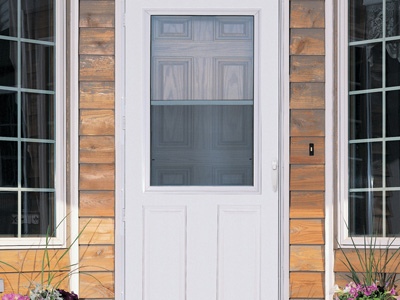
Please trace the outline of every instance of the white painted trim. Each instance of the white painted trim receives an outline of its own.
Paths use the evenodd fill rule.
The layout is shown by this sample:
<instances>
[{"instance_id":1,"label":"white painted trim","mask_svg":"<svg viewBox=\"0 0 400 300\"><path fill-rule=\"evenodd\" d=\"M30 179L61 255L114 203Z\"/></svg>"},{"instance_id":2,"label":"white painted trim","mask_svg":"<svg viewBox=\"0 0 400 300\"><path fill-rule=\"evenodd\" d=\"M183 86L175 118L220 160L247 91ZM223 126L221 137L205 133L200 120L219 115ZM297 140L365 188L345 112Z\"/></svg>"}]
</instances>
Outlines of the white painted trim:
<instances>
[{"instance_id":1,"label":"white painted trim","mask_svg":"<svg viewBox=\"0 0 400 300\"><path fill-rule=\"evenodd\" d=\"M279 26L281 31L279 44L282 49L280 52L280 104L280 145L281 149L280 166L280 204L279 211L281 219L279 236L281 237L280 248L279 252L281 256L280 259L280 276L279 299L290 299L290 274L289 270L290 258L290 242L289 238L290 226L290 208L289 204L290 194L290 108L290 74L289 70L290 62L290 43L289 39L290 33L290 2L283 0L279 2L280 6L280 22Z\"/></svg>"},{"instance_id":2,"label":"white painted trim","mask_svg":"<svg viewBox=\"0 0 400 300\"><path fill-rule=\"evenodd\" d=\"M115 247L115 275L114 279L115 291L115 300L125 299L125 210L125 153L125 76L124 70L125 62L125 8L125 0L116 0L115 3L115 89L115 153L116 157L115 162Z\"/></svg>"},{"instance_id":3,"label":"white painted trim","mask_svg":"<svg viewBox=\"0 0 400 300\"><path fill-rule=\"evenodd\" d=\"M70 19L69 30L70 37L69 44L69 65L70 76L69 80L70 98L70 169L70 236L72 240L79 234L79 81L79 54L79 0L71 0L70 2L69 21ZM77 241L71 248L69 253L71 265L74 265L74 269L79 268L79 244ZM70 289L79 295L79 273L74 273L70 279Z\"/></svg>"},{"instance_id":4,"label":"white painted trim","mask_svg":"<svg viewBox=\"0 0 400 300\"><path fill-rule=\"evenodd\" d=\"M325 299L330 300L334 298L332 292L335 280L334 275L334 232L335 225L334 218L335 210L334 201L335 197L334 182L335 171L336 167L334 154L335 136L334 132L335 128L335 93L334 89L335 85L335 36L334 18L335 14L334 0L327 0L325 3L325 88L325 175Z\"/></svg>"}]
</instances>

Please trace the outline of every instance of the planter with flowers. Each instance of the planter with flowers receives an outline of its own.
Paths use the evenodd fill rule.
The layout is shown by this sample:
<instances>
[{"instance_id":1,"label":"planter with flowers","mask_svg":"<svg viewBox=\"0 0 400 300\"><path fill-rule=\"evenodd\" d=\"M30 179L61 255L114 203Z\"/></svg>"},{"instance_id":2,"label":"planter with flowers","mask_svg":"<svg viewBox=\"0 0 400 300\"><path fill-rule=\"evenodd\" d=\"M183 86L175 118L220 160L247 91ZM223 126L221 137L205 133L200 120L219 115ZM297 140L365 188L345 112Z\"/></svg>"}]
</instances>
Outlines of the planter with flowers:
<instances>
[{"instance_id":1,"label":"planter with flowers","mask_svg":"<svg viewBox=\"0 0 400 300\"><path fill-rule=\"evenodd\" d=\"M41 264L40 270L33 278L29 278L23 271L23 266L25 262L26 256L24 258L22 263L19 268L5 261L0 260L0 270L6 267L13 270L13 272L18 273L18 291L2 295L2 300L79 300L79 296L72 291L67 291L63 289L61 284L67 279L79 271L79 266L68 264L70 265L64 265L66 256L69 252L71 248L78 240L90 221L89 221L70 244L66 249L56 250L53 251L50 247L50 242L53 235L48 231L45 238L45 243L42 255L38 255L38 249L30 249L27 251L35 251L35 261ZM29 283L24 293L20 293L20 281L23 279ZM13 282L9 281L6 276L6 280L11 286ZM64 218L62 222L66 219Z\"/></svg>"},{"instance_id":2,"label":"planter with flowers","mask_svg":"<svg viewBox=\"0 0 400 300\"><path fill-rule=\"evenodd\" d=\"M400 263L400 248L394 246L394 238L388 244L383 247L378 247L376 237L364 237L364 243L361 247L356 245L353 239L351 238L354 251L357 258L355 260L350 258L348 252L340 246L339 248L345 259L340 259L350 274L346 276L350 282L344 287L335 286L334 291L334 300L353 300L362 299L381 300L398 299L396 288L396 277Z\"/></svg>"}]
</instances>

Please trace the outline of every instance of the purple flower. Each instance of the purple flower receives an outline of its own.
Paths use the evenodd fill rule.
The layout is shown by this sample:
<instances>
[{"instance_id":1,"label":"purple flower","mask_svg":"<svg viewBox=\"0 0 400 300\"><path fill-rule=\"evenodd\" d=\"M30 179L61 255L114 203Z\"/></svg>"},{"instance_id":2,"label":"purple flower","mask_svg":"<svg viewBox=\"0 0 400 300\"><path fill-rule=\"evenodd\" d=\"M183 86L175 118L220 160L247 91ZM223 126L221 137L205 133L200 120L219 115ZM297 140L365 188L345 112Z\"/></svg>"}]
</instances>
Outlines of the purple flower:
<instances>
[{"instance_id":1,"label":"purple flower","mask_svg":"<svg viewBox=\"0 0 400 300\"><path fill-rule=\"evenodd\" d=\"M60 293L62 298L65 300L79 300L79 299L78 295L73 292L74 291L69 292L64 290L58 289L59 293Z\"/></svg>"},{"instance_id":2,"label":"purple flower","mask_svg":"<svg viewBox=\"0 0 400 300\"><path fill-rule=\"evenodd\" d=\"M28 300L30 299L29 296L24 296L19 294L11 293L10 294L6 294L2 296L2 300Z\"/></svg>"}]
</instances>

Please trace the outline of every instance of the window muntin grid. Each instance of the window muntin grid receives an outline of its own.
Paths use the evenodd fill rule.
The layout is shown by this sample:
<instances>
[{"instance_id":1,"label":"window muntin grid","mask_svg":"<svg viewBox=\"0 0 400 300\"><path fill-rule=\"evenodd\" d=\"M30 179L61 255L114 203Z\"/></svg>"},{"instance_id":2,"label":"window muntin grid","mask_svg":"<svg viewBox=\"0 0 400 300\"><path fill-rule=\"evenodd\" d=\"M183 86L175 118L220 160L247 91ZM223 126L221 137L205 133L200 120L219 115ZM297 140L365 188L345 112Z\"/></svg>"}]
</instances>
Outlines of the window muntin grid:
<instances>
[{"instance_id":1,"label":"window muntin grid","mask_svg":"<svg viewBox=\"0 0 400 300\"><path fill-rule=\"evenodd\" d=\"M348 126L349 180L348 223L350 236L358 236L367 234L387 237L400 235L400 221L396 213L400 208L400 176L399 172L400 138L398 122L400 109L398 105L400 85L400 58L398 50L400 35L398 29L399 1L354 0L349 2L349 61Z\"/></svg>"},{"instance_id":2,"label":"window muntin grid","mask_svg":"<svg viewBox=\"0 0 400 300\"><path fill-rule=\"evenodd\" d=\"M55 229L56 215L55 195L56 151L56 96L55 83L56 65L55 61L56 53L55 31L56 11L56 1L52 0L31 1L27 0L0 1L0 49L4 55L2 63L3 74L0 78L0 102L2 106L0 122L0 143L3 150L0 154L1 162L0 192L1 212L0 237L38 237L45 236L49 227L51 233Z\"/></svg>"}]
</instances>

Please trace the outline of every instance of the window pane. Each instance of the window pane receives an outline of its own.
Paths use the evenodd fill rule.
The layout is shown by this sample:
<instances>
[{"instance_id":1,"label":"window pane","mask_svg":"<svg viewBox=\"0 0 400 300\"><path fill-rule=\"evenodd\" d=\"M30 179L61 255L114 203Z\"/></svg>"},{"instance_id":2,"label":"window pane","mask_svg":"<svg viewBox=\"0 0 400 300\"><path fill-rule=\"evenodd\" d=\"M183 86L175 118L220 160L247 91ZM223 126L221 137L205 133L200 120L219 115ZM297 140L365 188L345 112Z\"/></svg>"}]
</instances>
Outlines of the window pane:
<instances>
[{"instance_id":1,"label":"window pane","mask_svg":"<svg viewBox=\"0 0 400 300\"><path fill-rule=\"evenodd\" d=\"M350 85L349 87L351 91L354 90L361 90L377 88L382 88L382 43L374 43L372 44L352 46L349 48L350 70L349 68Z\"/></svg>"},{"instance_id":2,"label":"window pane","mask_svg":"<svg viewBox=\"0 0 400 300\"><path fill-rule=\"evenodd\" d=\"M366 192L350 193L349 196L349 229L350 235L355 236L373 235L382 236L382 192L374 192Z\"/></svg>"},{"instance_id":3,"label":"window pane","mask_svg":"<svg viewBox=\"0 0 400 300\"><path fill-rule=\"evenodd\" d=\"M382 93L370 93L372 94L367 94L351 96L349 98L349 136L350 140L382 137Z\"/></svg>"},{"instance_id":4,"label":"window pane","mask_svg":"<svg viewBox=\"0 0 400 300\"><path fill-rule=\"evenodd\" d=\"M53 41L54 33L54 21L53 0L21 0L22 13L23 13L22 17L23 21L22 28L22 36L23 38L40 40Z\"/></svg>"},{"instance_id":5,"label":"window pane","mask_svg":"<svg viewBox=\"0 0 400 300\"><path fill-rule=\"evenodd\" d=\"M34 237L45 236L48 231L52 236L55 228L54 215L55 211L54 200L54 193L27 192L23 193L22 202L22 235L26 237Z\"/></svg>"},{"instance_id":6,"label":"window pane","mask_svg":"<svg viewBox=\"0 0 400 300\"><path fill-rule=\"evenodd\" d=\"M399 236L400 234L400 219L398 213L399 211L400 213L400 192L398 191L389 191L391 192L387 192L387 196L386 200L387 204L386 225L387 236Z\"/></svg>"},{"instance_id":7,"label":"window pane","mask_svg":"<svg viewBox=\"0 0 400 300\"><path fill-rule=\"evenodd\" d=\"M388 187L400 187L400 158L400 141L390 141L386 143L386 169L386 182Z\"/></svg>"},{"instance_id":8,"label":"window pane","mask_svg":"<svg viewBox=\"0 0 400 300\"><path fill-rule=\"evenodd\" d=\"M50 95L22 93L22 129L21 136L25 138L54 139L54 96Z\"/></svg>"},{"instance_id":9,"label":"window pane","mask_svg":"<svg viewBox=\"0 0 400 300\"><path fill-rule=\"evenodd\" d=\"M17 137L18 134L17 129L18 131L17 100L17 93L8 91L0 90L0 136L3 137Z\"/></svg>"},{"instance_id":10,"label":"window pane","mask_svg":"<svg viewBox=\"0 0 400 300\"><path fill-rule=\"evenodd\" d=\"M10 86L14 87L17 83L18 60L17 59L17 42L9 41L0 39L0 85L6 86Z\"/></svg>"},{"instance_id":11,"label":"window pane","mask_svg":"<svg viewBox=\"0 0 400 300\"><path fill-rule=\"evenodd\" d=\"M391 137L399 137L400 135L400 91L392 91L386 93L386 112L387 110L386 117L386 136Z\"/></svg>"},{"instance_id":12,"label":"window pane","mask_svg":"<svg viewBox=\"0 0 400 300\"><path fill-rule=\"evenodd\" d=\"M382 187L382 143L358 143L356 144L350 144L349 147L349 182L350 188L365 188Z\"/></svg>"},{"instance_id":13,"label":"window pane","mask_svg":"<svg viewBox=\"0 0 400 300\"><path fill-rule=\"evenodd\" d=\"M387 87L398 86L400 85L400 61L399 63L400 57L400 42L398 41L395 41L391 42L387 42L386 47L386 85Z\"/></svg>"},{"instance_id":14,"label":"window pane","mask_svg":"<svg viewBox=\"0 0 400 300\"><path fill-rule=\"evenodd\" d=\"M13 37L17 36L17 1L4 0L0 0L0 10L1 14L0 23L0 35L10 36L14 36Z\"/></svg>"},{"instance_id":15,"label":"window pane","mask_svg":"<svg viewBox=\"0 0 400 300\"><path fill-rule=\"evenodd\" d=\"M0 237L10 237L17 236L18 230L17 224L18 224L18 192L0 192Z\"/></svg>"},{"instance_id":16,"label":"window pane","mask_svg":"<svg viewBox=\"0 0 400 300\"><path fill-rule=\"evenodd\" d=\"M152 16L151 59L151 172L150 185L182 185L225 186L229 185L248 186L253 185L253 125L254 83L253 73L254 55L253 16Z\"/></svg>"},{"instance_id":17,"label":"window pane","mask_svg":"<svg viewBox=\"0 0 400 300\"><path fill-rule=\"evenodd\" d=\"M382 6L382 0L351 0L349 4L349 40L352 41L366 40L378 38L382 37Z\"/></svg>"},{"instance_id":18,"label":"window pane","mask_svg":"<svg viewBox=\"0 0 400 300\"><path fill-rule=\"evenodd\" d=\"M0 187L18 187L18 159L17 161L18 153L18 146L17 142L7 141L0 141Z\"/></svg>"},{"instance_id":19,"label":"window pane","mask_svg":"<svg viewBox=\"0 0 400 300\"><path fill-rule=\"evenodd\" d=\"M152 114L151 181L151 185L253 185L253 109L251 105L246 106L232 105L227 106L221 105L197 105L191 106L185 105L169 106L152 106Z\"/></svg>"},{"instance_id":20,"label":"window pane","mask_svg":"<svg viewBox=\"0 0 400 300\"><path fill-rule=\"evenodd\" d=\"M37 89L44 90L54 90L54 48L51 46L34 44L30 43L21 43L22 51L22 68L24 71L21 75L22 87L27 88Z\"/></svg>"},{"instance_id":21,"label":"window pane","mask_svg":"<svg viewBox=\"0 0 400 300\"><path fill-rule=\"evenodd\" d=\"M400 35L399 26L400 17L399 13L400 13L399 1L397 0L393 1L391 0L387 0L386 3L386 36L391 37Z\"/></svg>"},{"instance_id":22,"label":"window pane","mask_svg":"<svg viewBox=\"0 0 400 300\"><path fill-rule=\"evenodd\" d=\"M28 143L22 143L22 174L21 183L23 187L36 188L54 188L54 144L38 143Z\"/></svg>"}]
</instances>

